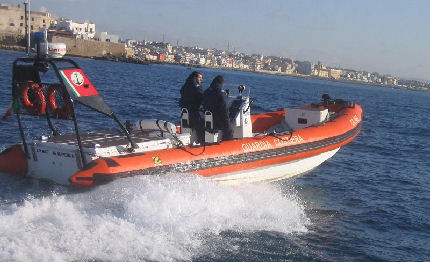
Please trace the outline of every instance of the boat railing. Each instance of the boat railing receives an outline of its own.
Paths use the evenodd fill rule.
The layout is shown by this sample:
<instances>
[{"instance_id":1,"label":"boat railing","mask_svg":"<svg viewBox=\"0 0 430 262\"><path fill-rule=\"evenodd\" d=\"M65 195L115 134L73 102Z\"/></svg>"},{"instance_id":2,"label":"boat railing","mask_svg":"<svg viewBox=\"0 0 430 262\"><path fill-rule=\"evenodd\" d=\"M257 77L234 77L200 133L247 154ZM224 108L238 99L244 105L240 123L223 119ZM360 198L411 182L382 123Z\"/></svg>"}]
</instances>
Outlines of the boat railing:
<instances>
[{"instance_id":1,"label":"boat railing","mask_svg":"<svg viewBox=\"0 0 430 262\"><path fill-rule=\"evenodd\" d=\"M50 118L57 118L65 120L71 120L73 124L78 146L83 163L85 164L85 157L83 151L81 138L75 110L75 102L79 103L93 110L103 114L111 118L116 122L131 144L131 150L137 147L126 128L119 120L115 114L98 94L93 98L94 102L90 100L90 96L82 97L78 95L71 94L70 82L61 75L65 70L74 70L83 72L77 63L70 59L66 58L49 58L38 56L33 57L25 57L16 59L13 64L12 91L13 103L16 110L19 131L23 144L25 154L30 158L30 154L27 144L23 123L21 117L23 115L31 115L46 118L48 126L54 136L59 135ZM47 88L54 83L41 82L40 72L44 73L51 69L55 73L53 77L57 80L58 91L62 93L64 102L68 104L70 110L69 115L63 117L53 116L52 111L48 106L46 112L41 110L36 113L27 113L21 108L25 107L22 100L22 84L29 81L33 82L42 88L43 95L47 95Z\"/></svg>"}]
</instances>

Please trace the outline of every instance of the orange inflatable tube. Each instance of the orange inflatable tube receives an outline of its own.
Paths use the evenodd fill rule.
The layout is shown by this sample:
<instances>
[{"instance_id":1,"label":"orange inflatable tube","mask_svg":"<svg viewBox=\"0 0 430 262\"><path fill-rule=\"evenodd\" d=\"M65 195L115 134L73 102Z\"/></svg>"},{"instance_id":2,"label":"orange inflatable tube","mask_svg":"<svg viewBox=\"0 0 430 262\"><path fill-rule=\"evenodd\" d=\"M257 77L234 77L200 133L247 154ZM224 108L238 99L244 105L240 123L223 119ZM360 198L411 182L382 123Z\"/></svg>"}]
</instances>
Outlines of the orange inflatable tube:
<instances>
[{"instance_id":1,"label":"orange inflatable tube","mask_svg":"<svg viewBox=\"0 0 430 262\"><path fill-rule=\"evenodd\" d=\"M239 140L232 140L197 148L185 147L139 153L126 156L117 156L98 159L88 164L85 169L76 173L70 178L70 182L83 186L90 186L107 182L117 178L135 175L148 175L172 171L181 172L190 172L209 177L220 174L273 165L310 157L338 148L350 142L359 134L361 127L362 108L358 105L346 108L334 108L338 105L333 105L330 111L337 110L340 115L333 121L329 121L319 126L312 127L296 130L292 134L256 136ZM282 110L253 116L253 133L261 132L269 127L279 123L283 120L286 113Z\"/></svg>"},{"instance_id":2,"label":"orange inflatable tube","mask_svg":"<svg viewBox=\"0 0 430 262\"><path fill-rule=\"evenodd\" d=\"M28 165L27 158L25 154L22 150L20 145L14 145L11 147L6 149L2 152L0 154L0 170L5 173L19 175L25 175L27 171Z\"/></svg>"}]
</instances>

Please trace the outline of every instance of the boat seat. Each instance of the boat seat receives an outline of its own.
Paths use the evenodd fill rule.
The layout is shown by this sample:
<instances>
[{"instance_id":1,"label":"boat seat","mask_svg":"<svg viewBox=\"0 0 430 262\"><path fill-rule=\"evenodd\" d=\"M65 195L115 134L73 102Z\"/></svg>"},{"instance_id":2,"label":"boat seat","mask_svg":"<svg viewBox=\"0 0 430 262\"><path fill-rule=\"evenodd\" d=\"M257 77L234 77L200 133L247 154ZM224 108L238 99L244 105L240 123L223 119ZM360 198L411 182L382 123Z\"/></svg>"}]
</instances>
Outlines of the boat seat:
<instances>
[{"instance_id":1,"label":"boat seat","mask_svg":"<svg viewBox=\"0 0 430 262\"><path fill-rule=\"evenodd\" d=\"M222 139L222 131L220 130L215 130L213 127L213 116L212 112L208 111L205 111L205 143L209 144L222 142L221 141Z\"/></svg>"},{"instance_id":2,"label":"boat seat","mask_svg":"<svg viewBox=\"0 0 430 262\"><path fill-rule=\"evenodd\" d=\"M180 124L181 130L181 134L190 134L190 143L198 142L197 141L197 131L193 128L191 128L190 123L189 117L189 113L187 108L182 108L181 111L181 119Z\"/></svg>"},{"instance_id":3,"label":"boat seat","mask_svg":"<svg viewBox=\"0 0 430 262\"><path fill-rule=\"evenodd\" d=\"M185 128L190 128L189 119L189 114L187 109L186 108L182 108L181 111L181 130L183 130Z\"/></svg>"}]
</instances>

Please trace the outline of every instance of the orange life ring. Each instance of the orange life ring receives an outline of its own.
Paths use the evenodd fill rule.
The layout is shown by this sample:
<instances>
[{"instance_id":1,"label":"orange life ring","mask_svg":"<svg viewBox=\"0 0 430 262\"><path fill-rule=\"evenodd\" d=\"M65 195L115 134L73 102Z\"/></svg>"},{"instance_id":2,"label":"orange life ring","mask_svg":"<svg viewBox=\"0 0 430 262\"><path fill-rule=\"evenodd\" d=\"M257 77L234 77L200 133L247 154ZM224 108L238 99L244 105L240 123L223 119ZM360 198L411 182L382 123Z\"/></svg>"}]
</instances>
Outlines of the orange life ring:
<instances>
[{"instance_id":1,"label":"orange life ring","mask_svg":"<svg viewBox=\"0 0 430 262\"><path fill-rule=\"evenodd\" d=\"M32 81L27 81L21 85L21 100L28 113L32 115L41 115L45 113L46 107L46 103L45 96L44 96L42 88L36 83Z\"/></svg>"},{"instance_id":2,"label":"orange life ring","mask_svg":"<svg viewBox=\"0 0 430 262\"><path fill-rule=\"evenodd\" d=\"M69 99L69 98L65 92L63 92L60 85L50 85L48 90L49 106L52 110L52 113L55 118L67 119L71 117L72 112L71 105ZM56 91L60 91L64 105L62 106L58 106L56 102L55 95Z\"/></svg>"}]
</instances>

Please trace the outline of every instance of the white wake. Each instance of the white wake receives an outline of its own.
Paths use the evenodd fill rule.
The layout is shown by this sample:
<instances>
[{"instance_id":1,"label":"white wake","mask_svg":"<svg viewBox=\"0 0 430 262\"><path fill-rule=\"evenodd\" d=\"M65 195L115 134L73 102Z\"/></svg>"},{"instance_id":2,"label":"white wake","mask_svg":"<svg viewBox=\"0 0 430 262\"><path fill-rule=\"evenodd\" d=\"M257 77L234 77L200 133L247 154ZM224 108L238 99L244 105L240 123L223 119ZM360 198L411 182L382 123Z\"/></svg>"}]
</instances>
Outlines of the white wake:
<instances>
[{"instance_id":1,"label":"white wake","mask_svg":"<svg viewBox=\"0 0 430 262\"><path fill-rule=\"evenodd\" d=\"M207 239L224 231L250 232L259 231L273 231L282 233L305 232L308 219L305 215L303 206L294 194L285 194L278 188L272 185L246 185L238 187L225 186L194 175L178 174L170 174L158 177L136 177L118 180L106 185L97 187L88 192L58 196L54 195L37 199L29 197L24 203L2 206L0 210L0 261L64 261L87 260L130 261L143 259L160 261L183 260L191 259L204 249Z\"/></svg>"}]
</instances>

